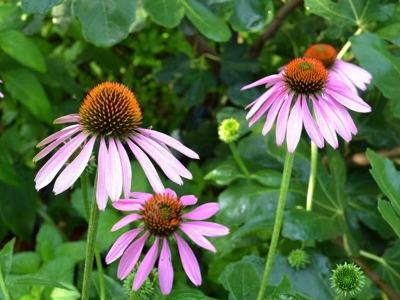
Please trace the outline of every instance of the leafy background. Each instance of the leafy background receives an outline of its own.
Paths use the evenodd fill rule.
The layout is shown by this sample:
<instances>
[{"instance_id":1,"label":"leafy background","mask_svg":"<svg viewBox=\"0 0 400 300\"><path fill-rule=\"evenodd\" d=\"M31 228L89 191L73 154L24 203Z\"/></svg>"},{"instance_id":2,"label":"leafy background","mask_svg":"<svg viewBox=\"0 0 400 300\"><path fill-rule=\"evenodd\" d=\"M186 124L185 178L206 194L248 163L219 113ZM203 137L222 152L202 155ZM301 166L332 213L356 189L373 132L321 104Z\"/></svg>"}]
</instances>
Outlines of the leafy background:
<instances>
[{"instance_id":1,"label":"leafy background","mask_svg":"<svg viewBox=\"0 0 400 300\"><path fill-rule=\"evenodd\" d=\"M216 255L196 249L203 275L203 285L197 289L188 281L174 252L175 283L173 293L165 299L254 299L258 291L272 229L286 148L276 146L273 132L262 138L260 123L248 129L244 107L262 92L262 88L239 92L242 86L276 71L291 59L301 56L307 47L318 42L329 43L339 50L350 41L352 46L343 59L362 66L373 75L373 83L360 96L372 106L371 114L353 115L360 133L348 145L342 142L338 151L328 147L319 151L319 164L313 212L304 210L309 170L310 143L305 135L297 148L280 243L267 293L269 299L330 299L336 296L330 288L330 270L338 263L354 261L363 269L367 277L366 285L357 299L400 299L400 174L398 168L400 153L400 6L397 0L294 0L290 1L258 0L0 0L0 89L5 97L1 99L0 150L0 267L14 299L78 299L84 259L86 224L80 185L58 196L53 196L51 186L35 192L33 178L43 162L33 163L37 143L61 127L51 123L59 116L76 112L85 94L95 85L104 81L118 81L130 87L138 97L144 116L144 125L175 136L199 153L201 161L187 163L195 178L181 187L165 182L182 194L195 194L203 202L218 201L222 207L215 220L231 228L230 236L212 240L219 251ZM217 126L226 117L234 117L241 123L241 137L237 144L240 155L252 173L248 179L236 165L228 146L218 141ZM109 233L110 228L122 216L108 207L101 215L97 242L103 258L120 233ZM126 299L126 293L116 275L117 262L105 267L106 299ZM287 258L290 251L303 245L312 263L299 272L288 265ZM151 191L137 164L132 162L135 173L132 190ZM98 274L94 272L91 297L99 300ZM82 179L93 183L93 173Z\"/></svg>"}]
</instances>

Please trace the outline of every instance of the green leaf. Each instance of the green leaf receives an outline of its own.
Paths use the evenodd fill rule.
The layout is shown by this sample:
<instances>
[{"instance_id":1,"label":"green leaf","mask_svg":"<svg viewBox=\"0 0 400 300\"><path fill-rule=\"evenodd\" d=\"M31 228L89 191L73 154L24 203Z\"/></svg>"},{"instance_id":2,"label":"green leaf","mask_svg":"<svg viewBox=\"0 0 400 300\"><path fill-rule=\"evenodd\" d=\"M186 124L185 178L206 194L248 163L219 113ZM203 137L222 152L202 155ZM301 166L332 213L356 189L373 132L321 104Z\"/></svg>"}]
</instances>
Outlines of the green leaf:
<instances>
[{"instance_id":1,"label":"green leaf","mask_svg":"<svg viewBox=\"0 0 400 300\"><path fill-rule=\"evenodd\" d=\"M125 289L121 286L121 284L112 278L104 274L103 273L105 287L106 291L106 299L126 298L126 293ZM92 281L95 287L100 299L100 290L99 273L97 272L93 272L91 278L92 276Z\"/></svg>"},{"instance_id":2,"label":"green leaf","mask_svg":"<svg viewBox=\"0 0 400 300\"><path fill-rule=\"evenodd\" d=\"M13 238L6 244L4 246L0 251L0 264L1 272L3 276L7 276L10 271L12 263L12 258L13 250L16 238Z\"/></svg>"},{"instance_id":3,"label":"green leaf","mask_svg":"<svg viewBox=\"0 0 400 300\"><path fill-rule=\"evenodd\" d=\"M36 238L36 252L38 252L45 263L51 260L55 257L56 250L62 243L62 238L60 234L57 229L53 226L47 223L43 223L43 224L40 228Z\"/></svg>"},{"instance_id":4,"label":"green leaf","mask_svg":"<svg viewBox=\"0 0 400 300\"><path fill-rule=\"evenodd\" d=\"M230 18L230 22L233 28L237 31L257 31L261 30L264 26L268 17L269 12L272 7L272 2L269 0L233 0L233 10Z\"/></svg>"},{"instance_id":5,"label":"green leaf","mask_svg":"<svg viewBox=\"0 0 400 300\"><path fill-rule=\"evenodd\" d=\"M151 0L144 0L143 4L146 11L156 23L168 28L173 28L179 24L184 15L184 9L182 5L180 0L161 0L157 1Z\"/></svg>"},{"instance_id":6,"label":"green leaf","mask_svg":"<svg viewBox=\"0 0 400 300\"><path fill-rule=\"evenodd\" d=\"M177 295L175 295L163 297L163 299L168 300L216 300L215 298L211 298L204 295L192 293L190 292L184 292Z\"/></svg>"},{"instance_id":7,"label":"green leaf","mask_svg":"<svg viewBox=\"0 0 400 300\"><path fill-rule=\"evenodd\" d=\"M13 259L12 267L11 269L11 273L18 274L28 274L35 273L39 268L41 261L40 255L38 253L34 252L22 252L14 254Z\"/></svg>"},{"instance_id":8,"label":"green leaf","mask_svg":"<svg viewBox=\"0 0 400 300\"><path fill-rule=\"evenodd\" d=\"M70 288L58 282L51 279L51 278L39 275L33 274L28 274L26 275L20 275L15 277L8 281L9 286L10 285L32 285L47 286L60 288L65 289L70 289Z\"/></svg>"},{"instance_id":9,"label":"green leaf","mask_svg":"<svg viewBox=\"0 0 400 300\"><path fill-rule=\"evenodd\" d=\"M392 55L388 50L386 43L374 34L365 33L358 36L353 37L350 39L352 44L352 50L360 62L360 65L371 73L373 78L373 83L377 86L384 96L390 99L397 99L400 92L400 87L398 83L400 80L400 58Z\"/></svg>"},{"instance_id":10,"label":"green leaf","mask_svg":"<svg viewBox=\"0 0 400 300\"><path fill-rule=\"evenodd\" d=\"M387 249L384 254L381 258L380 263L376 271L380 275L381 275L384 280L398 292L400 292L400 242L398 239L393 247Z\"/></svg>"},{"instance_id":11,"label":"green leaf","mask_svg":"<svg viewBox=\"0 0 400 300\"><path fill-rule=\"evenodd\" d=\"M286 212L285 214L282 232L283 236L292 240L307 241L315 240L320 242L322 241L331 239L341 235L341 231L332 220L331 218L324 216L319 213L300 209L295 209Z\"/></svg>"},{"instance_id":12,"label":"green leaf","mask_svg":"<svg viewBox=\"0 0 400 300\"><path fill-rule=\"evenodd\" d=\"M72 285L71 286L67 285L66 286L70 288L69 290L58 288L54 288L51 292L50 296L52 300L76 300L80 299L80 295L81 296L78 290Z\"/></svg>"},{"instance_id":13,"label":"green leaf","mask_svg":"<svg viewBox=\"0 0 400 300\"><path fill-rule=\"evenodd\" d=\"M86 243L85 241L78 241L74 242L69 242L61 244L57 249L55 255L56 257L65 256L69 257L70 258L76 263L83 261L85 259Z\"/></svg>"},{"instance_id":14,"label":"green leaf","mask_svg":"<svg viewBox=\"0 0 400 300\"><path fill-rule=\"evenodd\" d=\"M390 200L393 207L398 216L400 216L400 185L398 184L400 181L400 173L395 168L393 163L389 159L380 157L380 156L371 150L367 149L366 155L371 164L371 168L370 172L380 188L383 192Z\"/></svg>"},{"instance_id":15,"label":"green leaf","mask_svg":"<svg viewBox=\"0 0 400 300\"><path fill-rule=\"evenodd\" d=\"M398 46L400 46L400 23L393 23L381 28L375 32L380 38L385 39L393 43Z\"/></svg>"},{"instance_id":16,"label":"green leaf","mask_svg":"<svg viewBox=\"0 0 400 300\"><path fill-rule=\"evenodd\" d=\"M10 3L0 3L0 31L2 31L8 29L22 29L24 25L24 21L22 20L21 19L22 11L20 7Z\"/></svg>"},{"instance_id":17,"label":"green leaf","mask_svg":"<svg viewBox=\"0 0 400 300\"><path fill-rule=\"evenodd\" d=\"M12 164L12 158L3 144L0 148L0 181L2 181L10 185L19 186L21 185L21 181ZM4 140L1 141L4 142Z\"/></svg>"},{"instance_id":18,"label":"green leaf","mask_svg":"<svg viewBox=\"0 0 400 300\"><path fill-rule=\"evenodd\" d=\"M63 1L61 0L22 0L21 2L21 6L24 11L28 13L33 13L44 14L50 10L53 7L61 3Z\"/></svg>"},{"instance_id":19,"label":"green leaf","mask_svg":"<svg viewBox=\"0 0 400 300\"><path fill-rule=\"evenodd\" d=\"M226 23L225 23L214 14L207 7L195 0L180 0L185 9L185 13L188 18L203 35L212 40L218 42L224 42L229 40L231 36L231 33Z\"/></svg>"},{"instance_id":20,"label":"green leaf","mask_svg":"<svg viewBox=\"0 0 400 300\"><path fill-rule=\"evenodd\" d=\"M50 124L52 123L54 119L51 110L51 106L49 101L41 84L35 75L29 71L24 69L15 69L2 72L2 78L5 83L5 87L14 98L18 100L37 118Z\"/></svg>"},{"instance_id":21,"label":"green leaf","mask_svg":"<svg viewBox=\"0 0 400 300\"><path fill-rule=\"evenodd\" d=\"M204 179L207 180L211 180L215 182L216 184L224 186L229 184L233 181L240 178L245 178L245 174L244 176L238 169L236 165L236 163L232 158L226 160L222 162L218 165L215 168L205 175Z\"/></svg>"},{"instance_id":22,"label":"green leaf","mask_svg":"<svg viewBox=\"0 0 400 300\"><path fill-rule=\"evenodd\" d=\"M113 1L103 0L74 0L72 4L73 13L80 21L82 25L82 29L85 39L97 46L101 46L105 47L114 45L128 36L130 26L135 20L136 1L128 0L117 0Z\"/></svg>"},{"instance_id":23,"label":"green leaf","mask_svg":"<svg viewBox=\"0 0 400 300\"><path fill-rule=\"evenodd\" d=\"M400 217L395 211L392 205L387 201L378 199L378 209L387 223L390 225L400 239Z\"/></svg>"},{"instance_id":24,"label":"green leaf","mask_svg":"<svg viewBox=\"0 0 400 300\"><path fill-rule=\"evenodd\" d=\"M45 61L43 56L36 44L19 31L10 29L8 30L0 31L0 48L6 53L19 62L25 66L29 67L39 72L45 72L46 68Z\"/></svg>"}]
</instances>

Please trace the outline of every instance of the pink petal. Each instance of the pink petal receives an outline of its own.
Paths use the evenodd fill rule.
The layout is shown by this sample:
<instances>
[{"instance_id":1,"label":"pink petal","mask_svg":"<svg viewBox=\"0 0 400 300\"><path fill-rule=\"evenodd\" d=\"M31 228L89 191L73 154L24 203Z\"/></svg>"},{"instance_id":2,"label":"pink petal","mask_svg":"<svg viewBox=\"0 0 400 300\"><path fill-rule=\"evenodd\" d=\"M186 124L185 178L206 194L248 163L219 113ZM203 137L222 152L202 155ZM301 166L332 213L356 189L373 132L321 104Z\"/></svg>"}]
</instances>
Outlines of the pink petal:
<instances>
[{"instance_id":1,"label":"pink petal","mask_svg":"<svg viewBox=\"0 0 400 300\"><path fill-rule=\"evenodd\" d=\"M170 293L172 288L174 273L172 264L171 259L171 252L169 247L167 238L163 237L163 244L161 252L158 266L160 287L163 295L166 295Z\"/></svg>"},{"instance_id":2,"label":"pink petal","mask_svg":"<svg viewBox=\"0 0 400 300\"><path fill-rule=\"evenodd\" d=\"M188 157L195 159L199 159L199 155L189 148L183 145L182 143L168 135L162 133L154 130L145 129L143 128L139 128L138 131L146 135L150 138L156 141L167 145L172 148Z\"/></svg>"},{"instance_id":3,"label":"pink petal","mask_svg":"<svg viewBox=\"0 0 400 300\"><path fill-rule=\"evenodd\" d=\"M301 101L300 96L296 101L295 105L293 107L288 120L287 133L287 142L288 152L292 154L295 150L297 146L300 139L302 128L302 114Z\"/></svg>"},{"instance_id":4,"label":"pink petal","mask_svg":"<svg viewBox=\"0 0 400 300\"><path fill-rule=\"evenodd\" d=\"M308 135L315 144L320 148L324 147L324 139L321 133L310 112L307 101L306 96L302 96L302 113L304 125L306 131Z\"/></svg>"},{"instance_id":5,"label":"pink petal","mask_svg":"<svg viewBox=\"0 0 400 300\"><path fill-rule=\"evenodd\" d=\"M166 188L164 191L164 195L167 195L174 198L174 197L178 197L177 196L176 192L169 188Z\"/></svg>"},{"instance_id":6,"label":"pink petal","mask_svg":"<svg viewBox=\"0 0 400 300\"><path fill-rule=\"evenodd\" d=\"M184 214L180 217L193 220L203 220L208 218L212 216L219 211L219 204L217 203L207 203L198 207L192 211Z\"/></svg>"},{"instance_id":7,"label":"pink petal","mask_svg":"<svg viewBox=\"0 0 400 300\"><path fill-rule=\"evenodd\" d=\"M270 102L272 101L274 97L272 96L277 92L278 92L281 87L284 86L284 82L280 83L278 83L272 87L264 93L252 103L252 107L251 108L246 116L246 120L247 119L251 118L254 114L255 112L259 110L262 105L263 107L267 100L271 100ZM269 106L264 110L265 111L267 110ZM246 106L246 110L248 107L250 106Z\"/></svg>"},{"instance_id":8,"label":"pink petal","mask_svg":"<svg viewBox=\"0 0 400 300\"><path fill-rule=\"evenodd\" d=\"M36 189L38 190L49 184L54 178L58 172L63 166L70 157L83 142L87 138L89 134L82 132L72 139L62 147L48 160L44 166L40 169L35 178L36 185Z\"/></svg>"},{"instance_id":9,"label":"pink petal","mask_svg":"<svg viewBox=\"0 0 400 300\"><path fill-rule=\"evenodd\" d=\"M127 199L129 197L131 185L132 175L131 164L128 156L121 142L117 139L116 142L118 150L119 155L121 160L122 171L123 177L123 185L124 195Z\"/></svg>"},{"instance_id":10,"label":"pink petal","mask_svg":"<svg viewBox=\"0 0 400 300\"><path fill-rule=\"evenodd\" d=\"M139 233L143 231L143 228L137 228L132 230L131 230L123 234L118 238L109 251L106 257L105 261L108 265L109 264L118 259L123 253L128 246L136 237Z\"/></svg>"},{"instance_id":11,"label":"pink petal","mask_svg":"<svg viewBox=\"0 0 400 300\"><path fill-rule=\"evenodd\" d=\"M337 138L336 133L333 128L332 125L327 123L327 120L329 120L325 114L323 110L317 100L316 100L311 96L310 96L313 102L314 110L315 115L320 129L322 134L327 141L333 148L337 148L338 146L338 142Z\"/></svg>"},{"instance_id":12,"label":"pink petal","mask_svg":"<svg viewBox=\"0 0 400 300\"><path fill-rule=\"evenodd\" d=\"M371 107L366 103L359 97L356 95L352 93L351 94L347 93L346 95L343 95L330 89L326 88L325 92L338 102L343 105L352 110L358 112L366 113L371 111Z\"/></svg>"},{"instance_id":13,"label":"pink petal","mask_svg":"<svg viewBox=\"0 0 400 300\"><path fill-rule=\"evenodd\" d=\"M229 228L219 224L211 222L207 222L201 221L203 222L184 222L185 226L190 226L192 230L197 232L199 234L212 237L223 236L229 234Z\"/></svg>"},{"instance_id":14,"label":"pink petal","mask_svg":"<svg viewBox=\"0 0 400 300\"><path fill-rule=\"evenodd\" d=\"M343 118L342 120L340 113L339 116L336 112L338 111L332 110L332 109L327 103L327 101L321 100L320 103L321 107L324 111L327 116L329 117L330 123L332 123L335 129L338 133L341 137L342 136L345 141L349 142L352 138L351 132L349 130L343 122Z\"/></svg>"},{"instance_id":15,"label":"pink petal","mask_svg":"<svg viewBox=\"0 0 400 300\"><path fill-rule=\"evenodd\" d=\"M263 135L265 135L269 132L273 125L275 121L277 115L281 107L284 102L284 98L286 97L286 93L282 93L275 101L272 105L267 115L265 124L264 125L262 132Z\"/></svg>"},{"instance_id":16,"label":"pink petal","mask_svg":"<svg viewBox=\"0 0 400 300\"><path fill-rule=\"evenodd\" d=\"M283 80L283 76L280 74L275 74L263 78L252 83L241 88L241 91L251 88L261 85L265 84L269 84L279 82Z\"/></svg>"},{"instance_id":17,"label":"pink petal","mask_svg":"<svg viewBox=\"0 0 400 300\"><path fill-rule=\"evenodd\" d=\"M134 213L127 215L121 219L116 223L114 225L111 230L111 231L115 231L125 226L130 223L134 222L140 219L142 219L142 215Z\"/></svg>"},{"instance_id":18,"label":"pink petal","mask_svg":"<svg viewBox=\"0 0 400 300\"><path fill-rule=\"evenodd\" d=\"M59 176L56 181L53 190L56 195L61 193L68 189L81 175L86 167L92 153L93 147L96 140L96 136L93 136L89 141L84 147L77 157L69 164Z\"/></svg>"},{"instance_id":19,"label":"pink petal","mask_svg":"<svg viewBox=\"0 0 400 300\"><path fill-rule=\"evenodd\" d=\"M119 279L123 279L128 276L137 262L143 249L144 244L146 240L148 237L148 233L146 233L129 246L123 255L118 267L117 275Z\"/></svg>"},{"instance_id":20,"label":"pink petal","mask_svg":"<svg viewBox=\"0 0 400 300\"><path fill-rule=\"evenodd\" d=\"M120 198L122 191L122 171L121 160L114 140L111 136L109 139L109 145L107 163L107 172L105 177L106 187L109 196L112 202L116 201Z\"/></svg>"},{"instance_id":21,"label":"pink petal","mask_svg":"<svg viewBox=\"0 0 400 300\"><path fill-rule=\"evenodd\" d=\"M153 195L151 193L137 192L133 192L129 195L133 198L134 198L133 200L137 201L143 204L144 203L150 199Z\"/></svg>"},{"instance_id":22,"label":"pink petal","mask_svg":"<svg viewBox=\"0 0 400 300\"><path fill-rule=\"evenodd\" d=\"M154 243L146 255L141 263L134 280L132 288L136 291L140 288L150 273L154 265L158 255L159 237L156 237Z\"/></svg>"},{"instance_id":23,"label":"pink petal","mask_svg":"<svg viewBox=\"0 0 400 300\"><path fill-rule=\"evenodd\" d=\"M113 207L121 211L138 211L143 210L143 205L134 200L130 199L120 199L112 204Z\"/></svg>"},{"instance_id":24,"label":"pink petal","mask_svg":"<svg viewBox=\"0 0 400 300\"><path fill-rule=\"evenodd\" d=\"M36 147L41 147L58 139L63 136L67 133L71 132L77 132L82 130L83 126L79 124L75 124L64 128L57 132L49 136L43 140L39 143L38 143Z\"/></svg>"},{"instance_id":25,"label":"pink petal","mask_svg":"<svg viewBox=\"0 0 400 300\"><path fill-rule=\"evenodd\" d=\"M196 204L198 199L193 195L185 195L181 197L180 196L180 201L183 205L187 206L188 205L192 205Z\"/></svg>"},{"instance_id":26,"label":"pink petal","mask_svg":"<svg viewBox=\"0 0 400 300\"><path fill-rule=\"evenodd\" d=\"M334 110L338 111L337 115L338 114L341 115L343 117L343 121L349 129L351 133L355 135L358 131L354 122L351 116L347 110L340 104L333 100L329 103Z\"/></svg>"},{"instance_id":27,"label":"pink petal","mask_svg":"<svg viewBox=\"0 0 400 300\"><path fill-rule=\"evenodd\" d=\"M71 114L59 118L54 121L55 124L71 123L75 122L79 122L80 119L79 114Z\"/></svg>"},{"instance_id":28,"label":"pink petal","mask_svg":"<svg viewBox=\"0 0 400 300\"><path fill-rule=\"evenodd\" d=\"M193 284L197 286L201 285L202 280L201 277L200 269L198 263L198 262L193 252L189 246L178 234L174 233L174 236L177 242L179 252L183 267L188 277L192 282Z\"/></svg>"},{"instance_id":29,"label":"pink petal","mask_svg":"<svg viewBox=\"0 0 400 300\"><path fill-rule=\"evenodd\" d=\"M198 245L203 248L211 251L215 253L217 251L213 245L203 236L198 233L194 230L192 230L191 226L184 223L181 223L181 224L179 227L184 233L188 235L190 239Z\"/></svg>"},{"instance_id":30,"label":"pink petal","mask_svg":"<svg viewBox=\"0 0 400 300\"><path fill-rule=\"evenodd\" d=\"M102 211L104 210L107 204L108 199L108 195L106 187L107 162L108 152L104 137L100 139L100 144L98 158L98 171L97 180L96 195L96 199L98 206L99 210Z\"/></svg>"},{"instance_id":31,"label":"pink petal","mask_svg":"<svg viewBox=\"0 0 400 300\"><path fill-rule=\"evenodd\" d=\"M281 146L285 138L285 135L288 123L288 118L291 105L294 93L290 92L284 102L280 111L277 119L276 132L276 142L278 146Z\"/></svg>"},{"instance_id":32,"label":"pink petal","mask_svg":"<svg viewBox=\"0 0 400 300\"><path fill-rule=\"evenodd\" d=\"M158 176L157 172L152 163L145 153L129 139L127 137L126 141L132 152L143 169L153 189L156 193L161 193L164 191L164 187L159 176Z\"/></svg>"}]
</instances>

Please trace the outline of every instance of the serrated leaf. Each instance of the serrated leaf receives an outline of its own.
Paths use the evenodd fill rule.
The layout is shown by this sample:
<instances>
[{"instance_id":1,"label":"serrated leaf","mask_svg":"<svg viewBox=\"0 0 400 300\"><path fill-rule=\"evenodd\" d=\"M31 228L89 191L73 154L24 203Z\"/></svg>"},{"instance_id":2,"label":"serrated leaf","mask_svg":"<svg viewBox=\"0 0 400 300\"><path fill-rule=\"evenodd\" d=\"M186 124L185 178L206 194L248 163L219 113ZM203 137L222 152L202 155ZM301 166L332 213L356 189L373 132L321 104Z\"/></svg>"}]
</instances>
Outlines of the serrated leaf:
<instances>
[{"instance_id":1,"label":"serrated leaf","mask_svg":"<svg viewBox=\"0 0 400 300\"><path fill-rule=\"evenodd\" d=\"M233 0L233 10L229 21L232 25L233 28L237 31L256 31L260 30L264 27L266 20L268 16L268 6L271 6L271 0Z\"/></svg>"},{"instance_id":2,"label":"serrated leaf","mask_svg":"<svg viewBox=\"0 0 400 300\"><path fill-rule=\"evenodd\" d=\"M398 83L400 80L400 58L392 55L388 50L386 43L374 34L365 33L358 36L352 37L350 40L352 44L352 51L356 56L360 63L360 65L371 73L373 78L373 82L381 91L386 98L393 99L397 99L400 92L400 87Z\"/></svg>"},{"instance_id":3,"label":"serrated leaf","mask_svg":"<svg viewBox=\"0 0 400 300\"><path fill-rule=\"evenodd\" d=\"M382 215L385 221L390 225L400 239L400 219L399 215L397 215L391 204L387 201L383 200L378 200L378 209L379 211Z\"/></svg>"},{"instance_id":4,"label":"serrated leaf","mask_svg":"<svg viewBox=\"0 0 400 300\"><path fill-rule=\"evenodd\" d=\"M65 289L70 289L70 288L58 282L53 280L50 278L44 276L33 274L26 274L28 275L23 275L17 276L8 281L9 286L10 285L32 285L47 286L60 288Z\"/></svg>"},{"instance_id":5,"label":"serrated leaf","mask_svg":"<svg viewBox=\"0 0 400 300\"><path fill-rule=\"evenodd\" d=\"M341 231L332 220L331 218L327 217L315 212L297 209L286 211L284 219L282 232L282 236L294 240L304 241L302 242L314 240L321 242L322 241L331 239L341 235Z\"/></svg>"},{"instance_id":6,"label":"serrated leaf","mask_svg":"<svg viewBox=\"0 0 400 300\"><path fill-rule=\"evenodd\" d=\"M224 42L229 40L231 36L231 33L227 24L220 19L210 10L205 6L199 2L195 0L180 0L185 9L185 13L188 18L203 35L212 40L218 42Z\"/></svg>"},{"instance_id":7,"label":"serrated leaf","mask_svg":"<svg viewBox=\"0 0 400 300\"><path fill-rule=\"evenodd\" d=\"M74 0L72 5L73 13L80 21L82 25L82 29L85 39L97 46L101 46L105 47L114 45L128 36L130 26L135 20L136 1L128 0L117 0L113 1L105 0Z\"/></svg>"},{"instance_id":8,"label":"serrated leaf","mask_svg":"<svg viewBox=\"0 0 400 300\"><path fill-rule=\"evenodd\" d=\"M157 1L151 0L143 0L143 4L146 11L156 23L168 28L173 28L179 24L184 15L184 9L182 5L180 0L161 0Z\"/></svg>"},{"instance_id":9,"label":"serrated leaf","mask_svg":"<svg viewBox=\"0 0 400 300\"><path fill-rule=\"evenodd\" d=\"M19 62L23 65L33 69L39 72L45 72L46 68L45 61L43 56L36 44L19 31L11 29L9 30L0 31L0 48L6 53Z\"/></svg>"},{"instance_id":10,"label":"serrated leaf","mask_svg":"<svg viewBox=\"0 0 400 300\"><path fill-rule=\"evenodd\" d=\"M0 251L0 264L1 272L3 276L7 276L10 271L12 263L12 258L13 250L16 238L13 238L6 244L4 246Z\"/></svg>"},{"instance_id":11,"label":"serrated leaf","mask_svg":"<svg viewBox=\"0 0 400 300\"><path fill-rule=\"evenodd\" d=\"M53 7L61 3L64 0L22 0L21 2L21 6L24 11L28 13L33 13L44 14L47 12Z\"/></svg>"},{"instance_id":12,"label":"serrated leaf","mask_svg":"<svg viewBox=\"0 0 400 300\"><path fill-rule=\"evenodd\" d=\"M35 75L29 71L24 69L12 69L14 70L2 71L2 78L5 83L5 87L13 97L19 101L36 117L41 120L51 124L54 119L52 115L50 103L41 84Z\"/></svg>"}]
</instances>

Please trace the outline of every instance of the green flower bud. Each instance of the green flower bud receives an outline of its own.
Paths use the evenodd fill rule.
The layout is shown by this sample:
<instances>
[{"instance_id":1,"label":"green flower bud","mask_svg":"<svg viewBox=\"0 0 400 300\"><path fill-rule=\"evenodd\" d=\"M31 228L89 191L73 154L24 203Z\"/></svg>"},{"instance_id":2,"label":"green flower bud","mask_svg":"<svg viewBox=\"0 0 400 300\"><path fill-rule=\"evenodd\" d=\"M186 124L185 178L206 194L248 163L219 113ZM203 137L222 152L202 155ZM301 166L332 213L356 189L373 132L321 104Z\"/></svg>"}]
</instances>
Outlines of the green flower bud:
<instances>
[{"instance_id":1,"label":"green flower bud","mask_svg":"<svg viewBox=\"0 0 400 300\"><path fill-rule=\"evenodd\" d=\"M233 118L229 118L231 119L227 119L223 120L218 129L218 133L220 140L226 143L230 143L235 141L238 139L239 135L239 130L240 126L239 122L235 119Z\"/></svg>"},{"instance_id":2,"label":"green flower bud","mask_svg":"<svg viewBox=\"0 0 400 300\"><path fill-rule=\"evenodd\" d=\"M128 295L127 299L148 300L154 300L158 287L156 286L158 274L157 269L153 268L151 272L138 291L132 290L133 282L139 267L140 263L134 267L132 272L127 276L123 282L123 286Z\"/></svg>"},{"instance_id":3,"label":"green flower bud","mask_svg":"<svg viewBox=\"0 0 400 300\"><path fill-rule=\"evenodd\" d=\"M309 256L304 250L300 249L296 249L292 251L291 251L287 259L290 266L295 269L298 270L303 269L307 266L306 265L310 263Z\"/></svg>"},{"instance_id":4,"label":"green flower bud","mask_svg":"<svg viewBox=\"0 0 400 300\"><path fill-rule=\"evenodd\" d=\"M365 285L365 277L361 269L353 263L349 264L345 263L341 265L337 265L336 269L332 271L331 279L332 283L331 288L341 297L353 297L357 295Z\"/></svg>"}]
</instances>

